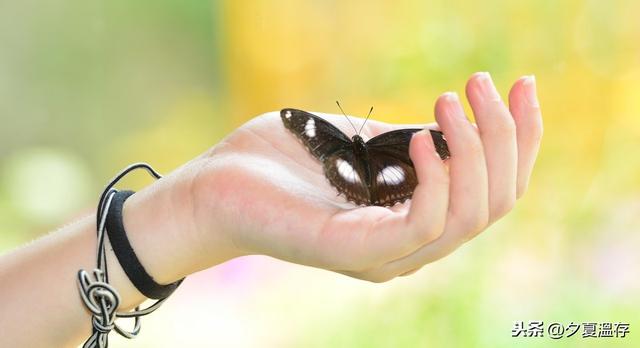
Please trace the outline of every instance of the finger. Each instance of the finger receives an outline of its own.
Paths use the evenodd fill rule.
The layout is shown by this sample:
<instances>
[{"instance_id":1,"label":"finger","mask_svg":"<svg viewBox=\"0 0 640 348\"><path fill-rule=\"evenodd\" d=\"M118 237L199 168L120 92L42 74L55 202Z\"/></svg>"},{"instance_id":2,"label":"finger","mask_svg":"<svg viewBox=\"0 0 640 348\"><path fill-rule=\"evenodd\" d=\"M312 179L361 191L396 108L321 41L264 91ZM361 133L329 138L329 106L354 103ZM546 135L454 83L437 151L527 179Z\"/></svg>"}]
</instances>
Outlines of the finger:
<instances>
[{"instance_id":1,"label":"finger","mask_svg":"<svg viewBox=\"0 0 640 348\"><path fill-rule=\"evenodd\" d=\"M517 173L516 198L519 198L526 191L537 155L539 150L543 129L541 112L537 97L536 86L536 82L534 76L525 76L516 81L509 94L509 107L515 122L516 130L518 158Z\"/></svg>"},{"instance_id":2,"label":"finger","mask_svg":"<svg viewBox=\"0 0 640 348\"><path fill-rule=\"evenodd\" d=\"M436 119L440 125L447 140L451 156L449 161L450 171L450 197L447 227L450 232L464 240L468 239L486 226L488 219L488 188L487 169L482 142L475 128L466 117L459 99L455 93L446 93L436 102Z\"/></svg>"},{"instance_id":3,"label":"finger","mask_svg":"<svg viewBox=\"0 0 640 348\"><path fill-rule=\"evenodd\" d=\"M485 156L488 176L488 184L489 224L503 216L512 209L516 199L517 159L517 149L515 123L508 109L501 99L488 73L476 73L469 80L466 87L466 93L475 117L483 147Z\"/></svg>"},{"instance_id":4,"label":"finger","mask_svg":"<svg viewBox=\"0 0 640 348\"><path fill-rule=\"evenodd\" d=\"M444 229L448 207L449 195L449 175L439 155L436 151L433 139L430 131L426 130L415 134L412 139L410 146L410 156L416 170L418 184L415 188L406 222L410 231L414 235L419 246L438 238Z\"/></svg>"},{"instance_id":5,"label":"finger","mask_svg":"<svg viewBox=\"0 0 640 348\"><path fill-rule=\"evenodd\" d=\"M407 272L446 256L486 226L488 219L488 190L486 165L481 141L477 131L465 117L458 98L454 93L447 93L439 98L436 104L436 118L442 129L447 140L451 156L450 161L450 198L445 231L438 239L425 245L412 254L384 265L367 276L379 279L388 279Z\"/></svg>"}]
</instances>

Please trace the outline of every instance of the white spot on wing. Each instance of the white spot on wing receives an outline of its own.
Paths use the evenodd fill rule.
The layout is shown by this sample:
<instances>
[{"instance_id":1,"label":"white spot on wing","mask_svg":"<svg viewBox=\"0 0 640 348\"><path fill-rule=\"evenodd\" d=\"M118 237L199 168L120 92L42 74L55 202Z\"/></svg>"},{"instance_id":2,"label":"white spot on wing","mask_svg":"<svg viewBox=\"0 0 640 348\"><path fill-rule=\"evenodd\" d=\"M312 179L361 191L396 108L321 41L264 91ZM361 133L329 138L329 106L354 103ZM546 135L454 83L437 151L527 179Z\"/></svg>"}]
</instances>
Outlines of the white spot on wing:
<instances>
[{"instance_id":1,"label":"white spot on wing","mask_svg":"<svg viewBox=\"0 0 640 348\"><path fill-rule=\"evenodd\" d=\"M360 183L361 180L358 174L350 164L342 159L338 158L336 161L336 165L338 172L342 178L351 183Z\"/></svg>"},{"instance_id":2,"label":"white spot on wing","mask_svg":"<svg viewBox=\"0 0 640 348\"><path fill-rule=\"evenodd\" d=\"M305 125L305 133L308 137L312 138L316 136L316 129L315 122L313 118L309 118Z\"/></svg>"},{"instance_id":3,"label":"white spot on wing","mask_svg":"<svg viewBox=\"0 0 640 348\"><path fill-rule=\"evenodd\" d=\"M285 116L287 119L291 118L292 114L291 115L291 110L290 112L289 110L285 112Z\"/></svg>"},{"instance_id":4,"label":"white spot on wing","mask_svg":"<svg viewBox=\"0 0 640 348\"><path fill-rule=\"evenodd\" d=\"M376 180L378 184L394 185L398 185L404 182L405 178L405 174L403 169L400 166L394 165L392 166L388 166L382 169L377 176Z\"/></svg>"}]
</instances>

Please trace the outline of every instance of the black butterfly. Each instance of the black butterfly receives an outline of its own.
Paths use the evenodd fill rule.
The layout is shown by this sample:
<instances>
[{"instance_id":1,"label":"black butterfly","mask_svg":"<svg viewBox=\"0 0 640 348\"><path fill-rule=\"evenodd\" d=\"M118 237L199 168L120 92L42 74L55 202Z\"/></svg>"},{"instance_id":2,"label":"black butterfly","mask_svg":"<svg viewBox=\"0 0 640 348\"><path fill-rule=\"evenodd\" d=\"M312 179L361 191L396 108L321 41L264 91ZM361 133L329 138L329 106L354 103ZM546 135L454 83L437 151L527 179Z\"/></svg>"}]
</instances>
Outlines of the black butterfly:
<instances>
[{"instance_id":1,"label":"black butterfly","mask_svg":"<svg viewBox=\"0 0 640 348\"><path fill-rule=\"evenodd\" d=\"M337 128L323 119L305 111L289 108L281 110L281 118L285 127L298 137L312 154L322 162L325 175L333 186L350 201L360 205L391 206L399 202L403 202L411 197L417 184L417 179L414 167L409 155L409 145L412 135L422 129L401 129L383 133L365 142L359 134L354 135L351 139ZM449 158L449 151L442 132L431 130L437 151L442 159Z\"/></svg>"}]
</instances>

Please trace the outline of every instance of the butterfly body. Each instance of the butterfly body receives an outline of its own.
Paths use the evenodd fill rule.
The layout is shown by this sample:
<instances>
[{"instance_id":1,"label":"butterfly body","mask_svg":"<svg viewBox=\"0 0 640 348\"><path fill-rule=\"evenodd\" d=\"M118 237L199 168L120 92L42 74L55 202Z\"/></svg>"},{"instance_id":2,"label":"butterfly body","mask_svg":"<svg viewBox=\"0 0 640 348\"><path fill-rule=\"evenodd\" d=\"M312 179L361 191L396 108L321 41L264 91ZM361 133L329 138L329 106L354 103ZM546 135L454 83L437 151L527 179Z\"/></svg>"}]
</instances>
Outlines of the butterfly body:
<instances>
[{"instance_id":1,"label":"butterfly body","mask_svg":"<svg viewBox=\"0 0 640 348\"><path fill-rule=\"evenodd\" d=\"M395 130L381 134L365 142L358 133L350 138L336 127L316 115L298 109L282 109L281 118L285 127L301 140L306 147L323 165L324 174L333 186L350 201L360 205L390 206L403 202L411 197L417 184L417 178L408 150L412 135L422 129L415 128ZM430 130L438 152L443 159L450 155L441 131Z\"/></svg>"},{"instance_id":2,"label":"butterfly body","mask_svg":"<svg viewBox=\"0 0 640 348\"><path fill-rule=\"evenodd\" d=\"M352 138L352 147L354 156L358 161L354 164L359 167L361 173L364 173L363 178L364 178L363 182L367 187L371 187L370 176L371 178L371 170L368 164L370 160L368 150L366 144L361 136L356 134Z\"/></svg>"}]
</instances>

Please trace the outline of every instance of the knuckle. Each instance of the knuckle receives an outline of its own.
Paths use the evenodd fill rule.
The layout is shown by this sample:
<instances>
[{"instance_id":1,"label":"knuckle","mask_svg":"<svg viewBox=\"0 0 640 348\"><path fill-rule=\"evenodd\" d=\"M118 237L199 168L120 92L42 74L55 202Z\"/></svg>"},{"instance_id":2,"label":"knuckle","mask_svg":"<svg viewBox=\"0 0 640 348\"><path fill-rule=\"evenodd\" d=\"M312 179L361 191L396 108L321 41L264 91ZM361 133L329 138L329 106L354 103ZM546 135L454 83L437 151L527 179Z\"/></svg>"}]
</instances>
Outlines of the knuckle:
<instances>
[{"instance_id":1,"label":"knuckle","mask_svg":"<svg viewBox=\"0 0 640 348\"><path fill-rule=\"evenodd\" d=\"M516 132L516 128L515 121L511 117L501 116L493 119L488 126L481 128L481 132L488 135L500 137L515 137Z\"/></svg>"},{"instance_id":2,"label":"knuckle","mask_svg":"<svg viewBox=\"0 0 640 348\"><path fill-rule=\"evenodd\" d=\"M444 231L446 216L437 216L434 214L427 213L427 216L415 216L409 215L407 223L411 226L410 233L411 233L408 247L405 253L412 252L421 247L439 238Z\"/></svg>"},{"instance_id":3,"label":"knuckle","mask_svg":"<svg viewBox=\"0 0 640 348\"><path fill-rule=\"evenodd\" d=\"M434 170L434 174L430 176L426 179L430 180L434 184L441 186L446 186L448 187L450 183L450 178L446 170L442 169L443 170Z\"/></svg>"},{"instance_id":4,"label":"knuckle","mask_svg":"<svg viewBox=\"0 0 640 348\"><path fill-rule=\"evenodd\" d=\"M484 150L481 142L478 136L474 135L469 137L469 141L466 144L466 151L471 155L475 157L483 156L484 152Z\"/></svg>"},{"instance_id":5,"label":"knuckle","mask_svg":"<svg viewBox=\"0 0 640 348\"><path fill-rule=\"evenodd\" d=\"M488 214L470 214L470 215L458 217L459 220L464 229L464 235L470 238L481 232L481 231L485 229L489 222Z\"/></svg>"},{"instance_id":6,"label":"knuckle","mask_svg":"<svg viewBox=\"0 0 640 348\"><path fill-rule=\"evenodd\" d=\"M513 135L514 137L516 132L516 128L515 121L510 117L501 117L499 121L495 123L495 129L496 133L512 136Z\"/></svg>"},{"instance_id":7,"label":"knuckle","mask_svg":"<svg viewBox=\"0 0 640 348\"><path fill-rule=\"evenodd\" d=\"M494 221L504 216L513 209L513 208L515 204L515 197L511 198L506 198L494 203L492 211L492 219L490 220Z\"/></svg>"},{"instance_id":8,"label":"knuckle","mask_svg":"<svg viewBox=\"0 0 640 348\"><path fill-rule=\"evenodd\" d=\"M419 247L429 243L439 238L444 230L439 226L435 227L421 228L415 233L415 237L414 246Z\"/></svg>"}]
</instances>

